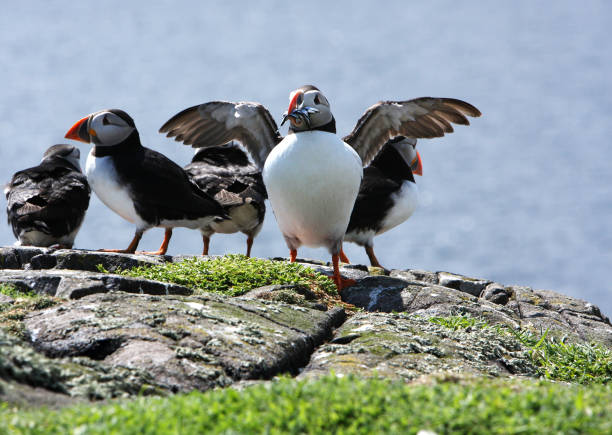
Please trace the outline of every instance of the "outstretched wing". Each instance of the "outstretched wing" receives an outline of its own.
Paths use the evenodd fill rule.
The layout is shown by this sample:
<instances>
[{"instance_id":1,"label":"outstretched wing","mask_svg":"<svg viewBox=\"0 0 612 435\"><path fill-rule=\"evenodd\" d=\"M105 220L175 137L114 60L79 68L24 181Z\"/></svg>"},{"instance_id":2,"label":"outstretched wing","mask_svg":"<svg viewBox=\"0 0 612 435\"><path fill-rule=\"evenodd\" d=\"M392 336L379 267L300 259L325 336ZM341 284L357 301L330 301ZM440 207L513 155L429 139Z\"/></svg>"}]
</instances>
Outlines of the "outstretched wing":
<instances>
[{"instance_id":1,"label":"outstretched wing","mask_svg":"<svg viewBox=\"0 0 612 435\"><path fill-rule=\"evenodd\" d=\"M454 132L451 123L469 125L469 121L466 116L478 117L482 114L477 108L466 102L456 99L423 97L405 101L388 101L380 102L370 107L358 121L352 132L342 139L355 149L366 166L374 158L385 143L394 136L401 135L413 138L429 138L440 137L447 133Z\"/></svg>"},{"instance_id":2,"label":"outstretched wing","mask_svg":"<svg viewBox=\"0 0 612 435\"><path fill-rule=\"evenodd\" d=\"M258 167L262 168L266 158L273 147L283 139L278 130L277 125L267 109L260 104L249 102L229 102L215 101L188 108L179 113L166 122L160 129L160 133L166 133L168 137L173 137L178 141L196 148L221 145L232 140L239 141L247 150Z\"/></svg>"}]
</instances>

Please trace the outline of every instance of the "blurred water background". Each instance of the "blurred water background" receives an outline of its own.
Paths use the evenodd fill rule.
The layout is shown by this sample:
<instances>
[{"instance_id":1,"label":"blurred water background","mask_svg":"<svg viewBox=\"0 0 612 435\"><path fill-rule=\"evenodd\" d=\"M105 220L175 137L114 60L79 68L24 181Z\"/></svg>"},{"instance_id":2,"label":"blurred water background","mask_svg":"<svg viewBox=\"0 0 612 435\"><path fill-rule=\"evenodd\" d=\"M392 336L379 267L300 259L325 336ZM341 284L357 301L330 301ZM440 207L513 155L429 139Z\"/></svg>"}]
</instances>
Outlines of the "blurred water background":
<instances>
[{"instance_id":1,"label":"blurred water background","mask_svg":"<svg viewBox=\"0 0 612 435\"><path fill-rule=\"evenodd\" d=\"M424 2L386 1L231 2L110 0L102 2L14 2L0 14L0 167L3 183L17 170L37 164L48 145L65 142L64 134L77 119L102 108L124 108L134 118L144 145L164 153L183 166L190 161L192 150L162 136L156 131L169 117L189 106L212 100L245 100L262 102L279 122L291 90L308 82L316 85L329 97L340 134L347 134L367 107L380 100L433 96L461 98L479 107L484 116L444 138L419 142L425 175L417 180L422 192L421 206L408 222L375 240L378 258L386 267L444 270L493 280L559 291L598 304L607 315L612 314L612 284L608 280L612 263L611 79L612 75L612 3L604 1ZM125 248L135 229L93 197L86 219L74 246L78 248ZM263 231L255 242L253 255L264 257L289 255L270 210ZM177 228L168 254L199 254L203 245L198 232ZM214 235L210 246L213 254L245 252L244 235ZM145 233L140 249L157 250L164 234L160 228ZM368 263L362 248L348 244L345 251L353 262ZM11 245L15 241L8 225L0 225L0 245ZM328 260L328 253L321 249L301 249L300 256ZM82 144L82 165L90 148Z\"/></svg>"}]
</instances>

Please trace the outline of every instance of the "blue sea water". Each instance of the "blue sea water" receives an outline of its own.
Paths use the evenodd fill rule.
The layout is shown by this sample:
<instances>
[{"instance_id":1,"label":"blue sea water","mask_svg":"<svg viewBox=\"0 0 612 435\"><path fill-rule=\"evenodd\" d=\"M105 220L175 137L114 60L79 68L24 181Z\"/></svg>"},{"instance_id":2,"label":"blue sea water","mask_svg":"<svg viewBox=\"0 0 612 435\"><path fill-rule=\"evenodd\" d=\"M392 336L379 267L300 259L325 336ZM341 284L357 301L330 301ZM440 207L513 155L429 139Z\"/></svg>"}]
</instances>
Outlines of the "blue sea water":
<instances>
[{"instance_id":1,"label":"blue sea water","mask_svg":"<svg viewBox=\"0 0 612 435\"><path fill-rule=\"evenodd\" d=\"M184 166L190 160L193 151L156 133L169 117L189 106L212 100L245 100L262 102L280 122L291 90L308 82L317 85L330 99L340 133L348 133L365 109L379 100L436 96L461 98L477 106L484 115L447 137L419 142L425 175L417 180L422 194L421 206L408 222L376 239L376 253L386 267L443 270L562 292L598 304L607 315L612 314L612 283L608 280L612 263L612 181L610 140L612 131L612 37L609 24L612 14L612 3L604 1L540 1L488 2L474 1L388 2L344 1L275 2L125 1L110 0L102 2L20 2L4 8L0 18L0 167L4 182L16 171L37 163L48 146L63 142L66 130L79 118L103 108L122 108L133 116L145 145L164 153ZM126 248L134 229L94 197L75 248ZM257 256L287 256L287 251L271 211L252 251ZM202 251L198 232L178 228L171 243L169 254L196 254ZM211 253L244 252L244 235L217 235L212 238ZM156 250L163 236L159 228L146 233L140 248ZM362 248L347 244L346 251L353 262L368 263ZM0 225L0 245L10 245L15 241L8 225ZM300 256L329 259L323 249L302 249ZM90 147L82 145L82 163Z\"/></svg>"}]
</instances>

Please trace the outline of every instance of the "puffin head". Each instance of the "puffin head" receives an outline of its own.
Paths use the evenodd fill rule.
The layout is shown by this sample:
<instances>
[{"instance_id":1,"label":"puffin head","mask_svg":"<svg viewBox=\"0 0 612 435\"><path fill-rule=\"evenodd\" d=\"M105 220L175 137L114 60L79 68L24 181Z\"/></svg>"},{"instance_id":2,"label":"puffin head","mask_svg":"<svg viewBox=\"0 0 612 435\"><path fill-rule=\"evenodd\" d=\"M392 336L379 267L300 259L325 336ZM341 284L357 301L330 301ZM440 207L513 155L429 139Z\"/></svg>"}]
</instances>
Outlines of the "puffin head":
<instances>
[{"instance_id":1,"label":"puffin head","mask_svg":"<svg viewBox=\"0 0 612 435\"><path fill-rule=\"evenodd\" d=\"M311 85L305 85L291 92L290 97L290 104L288 110L283 116L282 125L288 120L290 121L290 130L295 132L319 129L335 133L335 120L331 112L329 103L327 99L319 89Z\"/></svg>"},{"instance_id":2,"label":"puffin head","mask_svg":"<svg viewBox=\"0 0 612 435\"><path fill-rule=\"evenodd\" d=\"M58 159L64 160L77 169L81 172L80 161L80 152L78 148L74 146L66 144L58 144L52 146L47 149L43 155L42 162Z\"/></svg>"},{"instance_id":3,"label":"puffin head","mask_svg":"<svg viewBox=\"0 0 612 435\"><path fill-rule=\"evenodd\" d=\"M114 146L122 143L133 134L137 132L133 119L125 112L119 109L109 109L93 113L81 119L75 123L65 135L66 138L102 146Z\"/></svg>"},{"instance_id":4,"label":"puffin head","mask_svg":"<svg viewBox=\"0 0 612 435\"><path fill-rule=\"evenodd\" d=\"M388 144L396 149L404 159L406 163L410 166L413 173L414 174L422 176L422 163L420 155L416 149L417 139L403 136L397 136L389 140Z\"/></svg>"}]
</instances>

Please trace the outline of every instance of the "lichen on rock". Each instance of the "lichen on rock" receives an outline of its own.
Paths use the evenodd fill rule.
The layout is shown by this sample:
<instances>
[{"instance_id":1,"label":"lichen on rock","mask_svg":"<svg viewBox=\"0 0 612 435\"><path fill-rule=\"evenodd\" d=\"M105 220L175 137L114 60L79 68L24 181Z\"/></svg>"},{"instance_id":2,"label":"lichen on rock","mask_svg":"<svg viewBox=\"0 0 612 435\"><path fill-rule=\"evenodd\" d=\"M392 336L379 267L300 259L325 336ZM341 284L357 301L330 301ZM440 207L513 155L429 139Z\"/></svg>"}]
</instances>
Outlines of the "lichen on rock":
<instances>
[{"instance_id":1,"label":"lichen on rock","mask_svg":"<svg viewBox=\"0 0 612 435\"><path fill-rule=\"evenodd\" d=\"M513 336L500 334L492 328L474 328L462 330L452 330L430 322L428 317L403 313L359 313L346 321L338 330L334 339L317 350L300 376L318 376L332 372L345 375L352 374L368 377L379 377L412 381L423 375L446 373L455 373L497 377L513 375L533 376L537 371L531 363L527 352Z\"/></svg>"},{"instance_id":2,"label":"lichen on rock","mask_svg":"<svg viewBox=\"0 0 612 435\"><path fill-rule=\"evenodd\" d=\"M331 373L387 378L415 382L431 376L475 376L479 377L540 376L543 370L519 334L550 337L579 345L612 348L612 327L608 318L594 305L550 291L503 285L492 281L443 272L415 270L370 270L364 266L342 266L342 276L356 280L356 284L343 290L341 301L336 293L323 291L332 284L318 274L332 275L329 264L299 260L317 272L307 271L307 282L283 282L272 285L250 284L249 277L256 275L261 260L248 262L249 271L240 279L239 297L209 293L189 285L144 277L114 274L136 267L175 264L188 270L193 258L100 253L87 251L0 247L0 284L13 286L19 292L0 291L0 399L14 403L55 404L148 394L163 394L228 386L268 379L283 373L309 378ZM223 276L247 263L222 264L223 272L214 274L215 286L224 280ZM592 379L609 379L612 375L612 359L603 351L604 376ZM284 262L271 264L277 276L288 268L299 269ZM466 324L459 328L444 326L458 319ZM29 294L34 298L26 302L18 292Z\"/></svg>"},{"instance_id":3,"label":"lichen on rock","mask_svg":"<svg viewBox=\"0 0 612 435\"><path fill-rule=\"evenodd\" d=\"M33 345L38 351L52 357L84 356L113 367L130 367L152 374L160 385L175 391L204 390L218 386L225 386L236 380L267 378L283 372L295 372L305 364L314 348L330 336L337 314L302 308L297 311L293 305L244 299L234 299L216 295L182 297L178 296L161 297L112 292L107 294L93 295L52 308L30 314L25 320L25 327Z\"/></svg>"}]
</instances>

